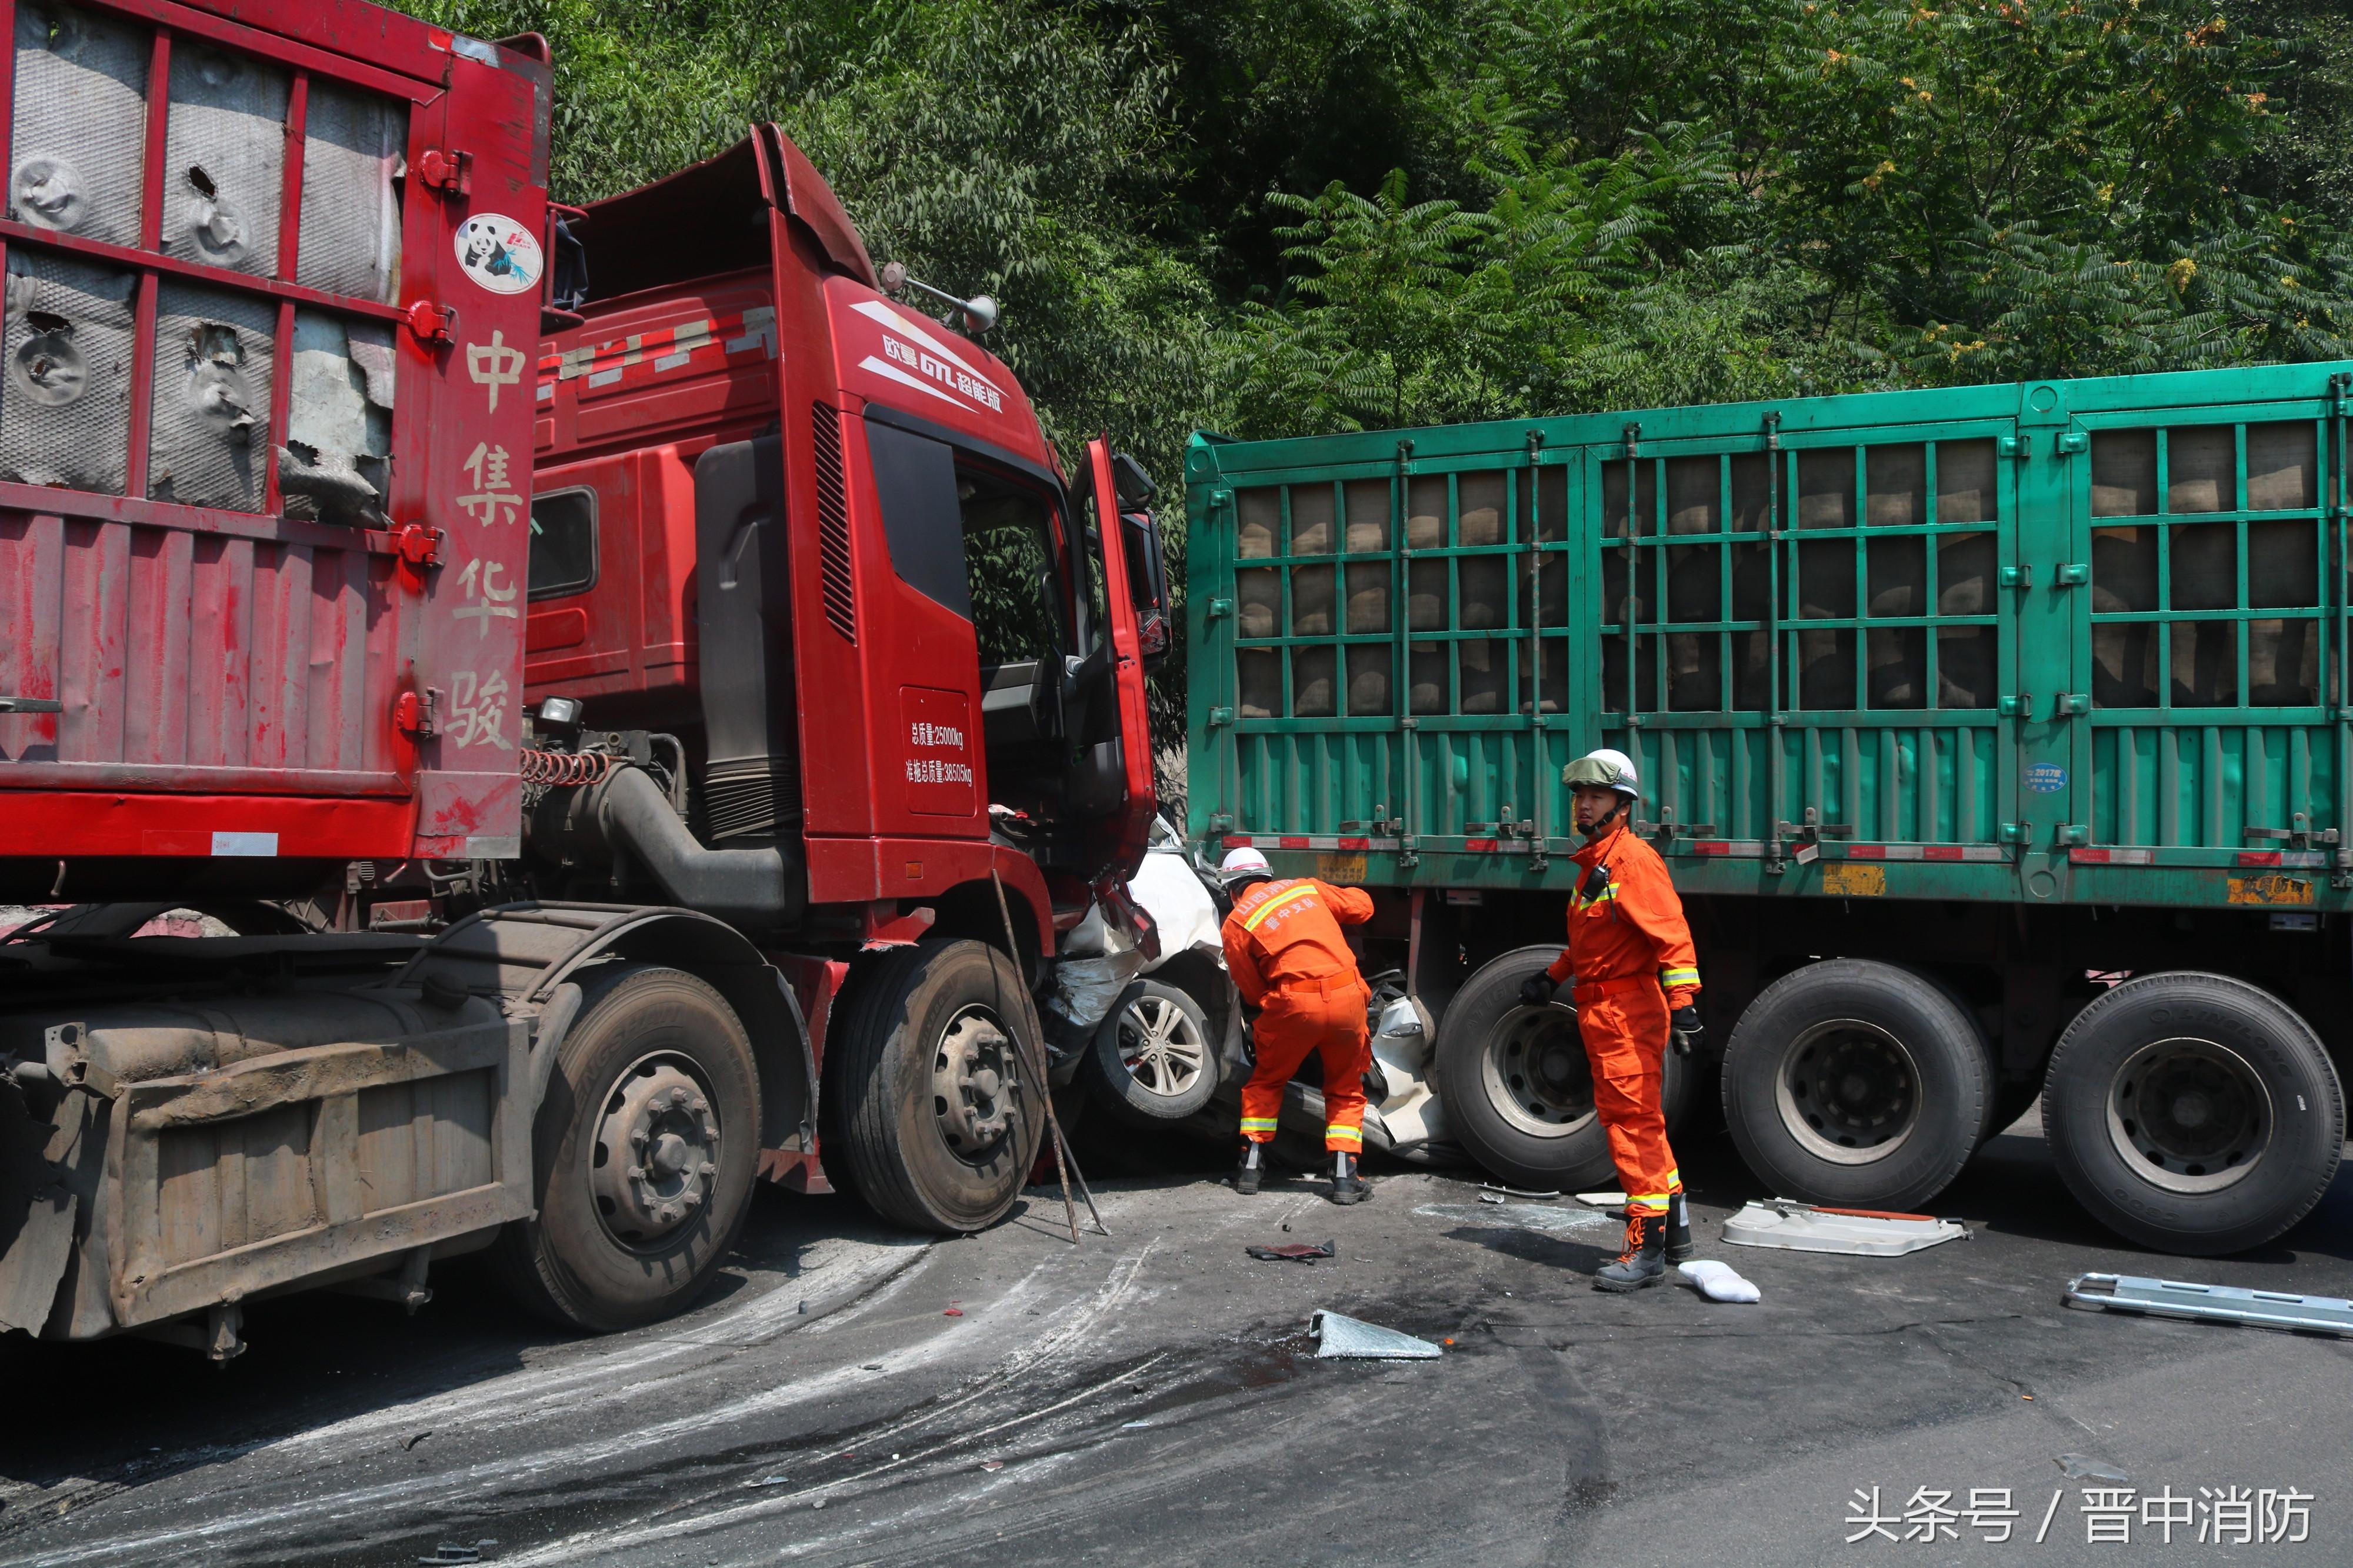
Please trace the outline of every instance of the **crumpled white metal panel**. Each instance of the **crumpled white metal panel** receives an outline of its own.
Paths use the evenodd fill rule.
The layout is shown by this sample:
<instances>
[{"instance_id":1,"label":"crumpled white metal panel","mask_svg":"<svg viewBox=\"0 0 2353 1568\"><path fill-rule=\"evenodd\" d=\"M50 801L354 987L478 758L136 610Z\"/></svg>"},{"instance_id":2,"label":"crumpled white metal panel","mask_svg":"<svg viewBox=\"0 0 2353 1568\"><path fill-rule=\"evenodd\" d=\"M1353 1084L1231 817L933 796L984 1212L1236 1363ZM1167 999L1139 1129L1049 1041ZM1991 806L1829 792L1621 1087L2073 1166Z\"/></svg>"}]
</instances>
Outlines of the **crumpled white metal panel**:
<instances>
[{"instance_id":1,"label":"crumpled white metal panel","mask_svg":"<svg viewBox=\"0 0 2353 1568\"><path fill-rule=\"evenodd\" d=\"M1967 1228L1957 1221L1923 1216L1886 1216L1841 1213L1782 1201L1765 1203L1751 1201L1724 1223L1723 1240L1731 1245L1865 1256L1900 1256L1968 1236Z\"/></svg>"}]
</instances>

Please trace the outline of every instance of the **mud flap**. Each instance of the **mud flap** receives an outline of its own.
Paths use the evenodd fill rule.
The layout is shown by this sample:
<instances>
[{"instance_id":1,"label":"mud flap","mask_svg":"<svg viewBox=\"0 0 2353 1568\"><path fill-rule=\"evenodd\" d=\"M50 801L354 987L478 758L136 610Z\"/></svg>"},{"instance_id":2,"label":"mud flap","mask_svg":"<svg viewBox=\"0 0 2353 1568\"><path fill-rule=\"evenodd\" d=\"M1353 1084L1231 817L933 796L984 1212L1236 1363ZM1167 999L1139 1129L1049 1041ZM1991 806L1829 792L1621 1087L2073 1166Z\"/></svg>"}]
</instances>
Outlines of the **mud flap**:
<instances>
[{"instance_id":1,"label":"mud flap","mask_svg":"<svg viewBox=\"0 0 2353 1568\"><path fill-rule=\"evenodd\" d=\"M30 1195L28 1206L0 1259L0 1330L14 1329L37 1335L48 1320L74 1247L77 1202L71 1193L54 1184Z\"/></svg>"}]
</instances>

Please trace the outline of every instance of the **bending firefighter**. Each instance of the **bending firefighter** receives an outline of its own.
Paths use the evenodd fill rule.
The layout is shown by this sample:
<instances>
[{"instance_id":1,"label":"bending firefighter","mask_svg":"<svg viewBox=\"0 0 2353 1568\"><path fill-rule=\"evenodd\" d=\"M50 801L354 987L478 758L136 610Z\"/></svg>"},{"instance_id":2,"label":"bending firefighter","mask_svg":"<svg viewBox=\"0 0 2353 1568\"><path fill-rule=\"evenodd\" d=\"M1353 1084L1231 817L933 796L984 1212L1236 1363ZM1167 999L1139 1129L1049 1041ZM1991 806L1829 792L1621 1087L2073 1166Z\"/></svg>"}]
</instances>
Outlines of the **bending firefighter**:
<instances>
[{"instance_id":1,"label":"bending firefighter","mask_svg":"<svg viewBox=\"0 0 2353 1568\"><path fill-rule=\"evenodd\" d=\"M1666 1134L1662 1100L1664 1058L1671 1033L1679 1054L1696 1047L1703 1033L1693 1000L1701 987L1693 940L1664 862L1651 847L1628 830L1626 812L1640 795L1634 765L1623 753L1604 748L1568 764L1562 777L1573 793L1575 821L1588 841L1574 858L1583 874L1569 903L1567 948L1549 968L1523 983L1522 998L1530 1005L1550 1005L1557 984L1573 976L1579 1028L1591 1069L1595 1100L1627 1198L1627 1241L1620 1256L1596 1274L1597 1288L1622 1292L1652 1285L1663 1279L1666 1262L1683 1262L1692 1250L1682 1182Z\"/></svg>"},{"instance_id":2,"label":"bending firefighter","mask_svg":"<svg viewBox=\"0 0 2353 1568\"><path fill-rule=\"evenodd\" d=\"M1375 907L1369 894L1310 879L1275 879L1262 853L1244 847L1228 853L1219 873L1233 902L1221 931L1228 967L1245 1006L1259 1009L1253 1029L1257 1065L1241 1095L1242 1149L1235 1185L1244 1194L1259 1191L1268 1146L1275 1136L1285 1087L1312 1050L1322 1053L1326 1149L1334 1154L1332 1202L1353 1205L1370 1194L1358 1169L1366 1100L1361 1079L1370 1065L1367 1012L1370 994L1340 928L1369 920Z\"/></svg>"}]
</instances>

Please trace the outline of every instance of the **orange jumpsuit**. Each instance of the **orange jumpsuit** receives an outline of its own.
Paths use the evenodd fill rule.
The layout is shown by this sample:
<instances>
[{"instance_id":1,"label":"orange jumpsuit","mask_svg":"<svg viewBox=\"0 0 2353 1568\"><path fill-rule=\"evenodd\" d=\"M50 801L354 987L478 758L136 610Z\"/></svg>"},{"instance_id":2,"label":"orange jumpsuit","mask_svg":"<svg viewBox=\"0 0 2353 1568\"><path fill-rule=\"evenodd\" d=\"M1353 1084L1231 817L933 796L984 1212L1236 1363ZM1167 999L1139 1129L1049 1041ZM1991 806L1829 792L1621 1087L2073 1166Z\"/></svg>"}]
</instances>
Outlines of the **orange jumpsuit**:
<instances>
[{"instance_id":1,"label":"orange jumpsuit","mask_svg":"<svg viewBox=\"0 0 2353 1568\"><path fill-rule=\"evenodd\" d=\"M1221 928L1228 968L1243 1001L1262 1009L1255 1026L1256 1068L1242 1090L1241 1132L1246 1139L1263 1143L1274 1138L1285 1087L1311 1050L1322 1052L1327 1150L1360 1152L1365 1100L1361 1080L1369 1065L1367 1009L1370 994L1339 926L1366 921L1375 908L1369 893L1308 879L1254 881L1240 892Z\"/></svg>"},{"instance_id":2,"label":"orange jumpsuit","mask_svg":"<svg viewBox=\"0 0 2353 1568\"><path fill-rule=\"evenodd\" d=\"M1695 952L1681 903L1662 858L1650 845L1629 832L1622 821L1574 855L1581 875L1567 914L1567 946L1546 972L1556 983L1576 977L1574 1000L1593 1079L1595 1100L1628 1201L1629 1215L1662 1215L1683 1185L1663 1123L1662 1079L1671 1012L1686 1005L1701 989ZM1588 900L1584 891L1585 880L1596 864L1608 866L1608 887Z\"/></svg>"}]
</instances>

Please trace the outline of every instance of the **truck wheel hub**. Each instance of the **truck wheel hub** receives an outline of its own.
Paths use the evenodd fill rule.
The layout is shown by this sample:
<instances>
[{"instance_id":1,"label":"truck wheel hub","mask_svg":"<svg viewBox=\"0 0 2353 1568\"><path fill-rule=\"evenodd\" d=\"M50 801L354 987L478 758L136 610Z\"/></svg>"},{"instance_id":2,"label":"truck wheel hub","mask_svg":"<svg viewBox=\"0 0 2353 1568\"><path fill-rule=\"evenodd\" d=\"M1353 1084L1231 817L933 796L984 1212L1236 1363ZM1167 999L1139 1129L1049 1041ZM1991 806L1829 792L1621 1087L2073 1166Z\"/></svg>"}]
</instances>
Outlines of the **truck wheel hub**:
<instances>
[{"instance_id":1,"label":"truck wheel hub","mask_svg":"<svg viewBox=\"0 0 2353 1568\"><path fill-rule=\"evenodd\" d=\"M1783 1126L1808 1152L1839 1165L1868 1164L1889 1157L1906 1142L1919 1121L1920 1073L1909 1049L1896 1036L1877 1025L1858 1019L1831 1019L1799 1031L1787 1047L1776 1079L1776 1098Z\"/></svg>"},{"instance_id":2,"label":"truck wheel hub","mask_svg":"<svg viewBox=\"0 0 2353 1568\"><path fill-rule=\"evenodd\" d=\"M2111 1082L2106 1116L2112 1145L2138 1177L2161 1190L2188 1194L2216 1192L2242 1180L2260 1160L2268 1145L2273 1118L2270 1098L2253 1067L2235 1051L2215 1041L2170 1037L2141 1047L2120 1066Z\"/></svg>"},{"instance_id":3,"label":"truck wheel hub","mask_svg":"<svg viewBox=\"0 0 2353 1568\"><path fill-rule=\"evenodd\" d=\"M1482 1080L1491 1104L1517 1131L1538 1137L1566 1137L1586 1125L1595 1114L1590 1071L1573 1012L1559 1006L1520 1006L1506 1014L1491 1032L1482 1064Z\"/></svg>"},{"instance_id":4,"label":"truck wheel hub","mask_svg":"<svg viewBox=\"0 0 2353 1568\"><path fill-rule=\"evenodd\" d=\"M934 1110L944 1139L954 1152L966 1161L978 1161L1008 1133L1018 1092L1018 1066L1013 1041L990 1010L974 1005L959 1012L944 1030L934 1054L933 1075Z\"/></svg>"},{"instance_id":5,"label":"truck wheel hub","mask_svg":"<svg viewBox=\"0 0 2353 1568\"><path fill-rule=\"evenodd\" d=\"M597 1211L609 1234L627 1246L641 1248L656 1245L694 1220L709 1198L720 1155L720 1131L706 1090L681 1059L666 1055L643 1058L623 1073L607 1094L596 1131L590 1177Z\"/></svg>"}]
</instances>

